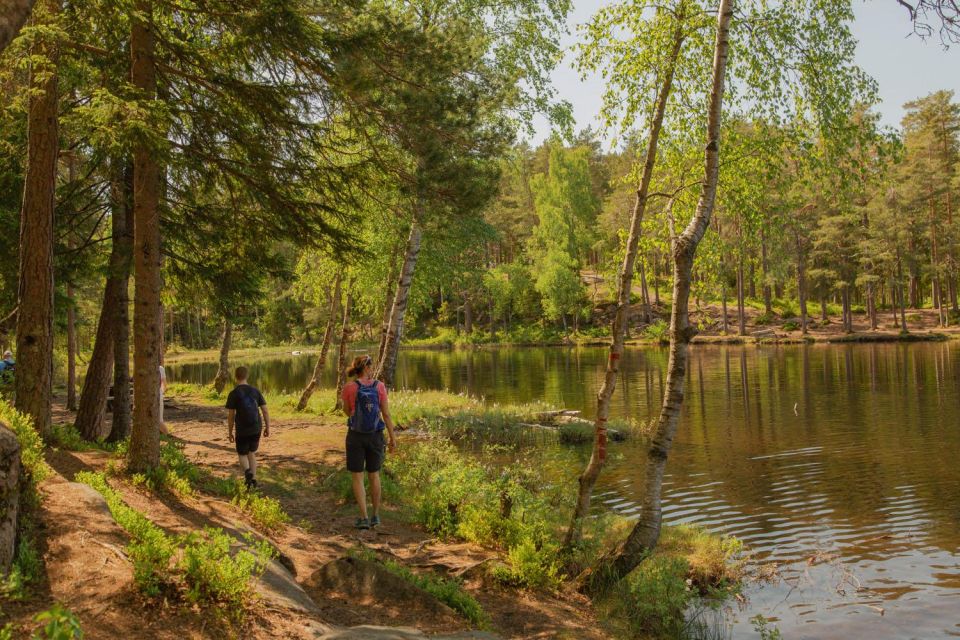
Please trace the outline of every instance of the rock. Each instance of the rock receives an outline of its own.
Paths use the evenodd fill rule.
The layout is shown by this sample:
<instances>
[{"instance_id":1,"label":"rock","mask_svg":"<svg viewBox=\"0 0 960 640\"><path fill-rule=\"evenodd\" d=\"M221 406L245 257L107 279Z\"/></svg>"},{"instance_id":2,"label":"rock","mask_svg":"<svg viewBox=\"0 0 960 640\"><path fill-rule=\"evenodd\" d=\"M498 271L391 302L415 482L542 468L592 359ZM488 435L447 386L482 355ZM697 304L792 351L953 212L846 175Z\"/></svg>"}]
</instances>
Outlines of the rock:
<instances>
[{"instance_id":1,"label":"rock","mask_svg":"<svg viewBox=\"0 0 960 640\"><path fill-rule=\"evenodd\" d=\"M15 553L15 549L19 511L21 467L19 442L16 436L6 425L0 424L0 575L6 575L10 569Z\"/></svg>"},{"instance_id":2,"label":"rock","mask_svg":"<svg viewBox=\"0 0 960 640\"><path fill-rule=\"evenodd\" d=\"M305 586L317 601L322 603L326 612L335 613L336 623L351 625L366 622L401 626L414 624L438 630L461 627L464 623L457 613L435 597L406 580L392 573L379 563L351 557L343 557L325 564L312 575ZM322 637L341 638L356 638L369 637L363 635L335 636ZM402 635L393 636L371 635L370 638L407 637ZM362 617L356 618L357 612L362 612Z\"/></svg>"}]
</instances>

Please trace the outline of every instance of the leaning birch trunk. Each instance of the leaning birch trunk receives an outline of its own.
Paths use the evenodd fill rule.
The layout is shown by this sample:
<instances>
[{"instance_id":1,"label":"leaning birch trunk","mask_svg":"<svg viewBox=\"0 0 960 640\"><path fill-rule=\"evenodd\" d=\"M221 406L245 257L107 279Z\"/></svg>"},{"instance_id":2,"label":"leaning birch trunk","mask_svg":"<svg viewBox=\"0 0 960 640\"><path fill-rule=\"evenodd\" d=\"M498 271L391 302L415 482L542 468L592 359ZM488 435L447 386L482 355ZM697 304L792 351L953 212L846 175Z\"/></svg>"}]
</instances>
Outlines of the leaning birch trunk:
<instances>
[{"instance_id":1,"label":"leaning birch trunk","mask_svg":"<svg viewBox=\"0 0 960 640\"><path fill-rule=\"evenodd\" d=\"M161 170L156 152L144 143L138 143L133 150L134 178L134 271L135 279L134 302L134 408L128 466L130 472L144 472L159 465L160 391L159 369L161 356L162 329L160 232L159 207ZM156 100L157 87L153 27L153 3L149 0L136 0L131 28L132 83L147 100Z\"/></svg>"},{"instance_id":2,"label":"leaning birch trunk","mask_svg":"<svg viewBox=\"0 0 960 640\"><path fill-rule=\"evenodd\" d=\"M390 320L387 331L382 356L379 363L376 377L388 387L393 385L401 335L412 281L421 245L422 235L422 230L416 218L412 221L407 243L404 260L396 290L392 307Z\"/></svg>"},{"instance_id":3,"label":"leaning birch trunk","mask_svg":"<svg viewBox=\"0 0 960 640\"><path fill-rule=\"evenodd\" d=\"M338 356L338 372L337 379L335 408L338 410L342 409L342 391L346 381L347 355L347 351L350 334L349 329L349 324L352 299L350 282L348 284L347 293L344 300L341 332L340 336Z\"/></svg>"},{"instance_id":4,"label":"leaning birch trunk","mask_svg":"<svg viewBox=\"0 0 960 640\"><path fill-rule=\"evenodd\" d=\"M31 67L27 122L27 160L20 220L18 313L16 335L17 366L14 385L16 408L32 418L36 429L45 440L50 437L53 361L54 275L53 271L55 186L58 151L58 103L57 46L41 35L31 51L37 57ZM44 6L51 14L58 11L57 0L49 0ZM4 22L18 16L0 18Z\"/></svg>"},{"instance_id":5,"label":"leaning birch trunk","mask_svg":"<svg viewBox=\"0 0 960 640\"><path fill-rule=\"evenodd\" d=\"M117 271L118 290L114 332L114 394L111 431L107 439L111 442L120 442L130 436L132 419L131 410L130 369L129 282L132 258L133 238L133 220L132 201L133 197L132 168L125 160L115 195L117 205L112 222L113 245L118 250Z\"/></svg>"},{"instance_id":6,"label":"leaning birch trunk","mask_svg":"<svg viewBox=\"0 0 960 640\"><path fill-rule=\"evenodd\" d=\"M66 409L72 411L77 411L76 376L76 361L77 345L74 291L72 285L68 284L66 293L68 299L67 310L67 386Z\"/></svg>"},{"instance_id":7,"label":"leaning birch trunk","mask_svg":"<svg viewBox=\"0 0 960 640\"><path fill-rule=\"evenodd\" d=\"M663 403L653 439L648 449L644 491L640 501L639 518L626 540L610 553L601 558L596 568L586 578L588 588L599 588L608 580L618 581L630 573L657 544L661 530L662 510L661 501L663 480L667 459L677 427L683 402L689 343L696 331L689 323L688 308L692 269L697 247L708 227L715 203L719 171L719 140L730 22L733 12L734 0L720 0L707 129L707 144L705 148L704 180L700 197L694 217L677 240L674 251L674 292L670 334L671 341Z\"/></svg>"},{"instance_id":8,"label":"leaning birch trunk","mask_svg":"<svg viewBox=\"0 0 960 640\"><path fill-rule=\"evenodd\" d=\"M334 289L331 300L328 319L322 341L320 353L312 374L312 378L304 389L296 407L296 411L304 411L315 389L319 385L331 342L341 301L341 291L342 271L338 271L334 283Z\"/></svg>"},{"instance_id":9,"label":"leaning birch trunk","mask_svg":"<svg viewBox=\"0 0 960 640\"><path fill-rule=\"evenodd\" d=\"M654 117L651 123L643 170L633 209L626 251L619 276L616 310L611 329L612 336L604 382L597 396L597 415L594 426L595 430L593 449L589 462L579 480L579 491L572 518L563 542L563 549L569 553L581 540L583 519L588 513L594 486L605 462L607 442L607 422L609 417L611 401L619 374L628 324L633 276L649 189L656 161L659 139L668 98L672 89L674 70L684 40L681 14L675 35L670 61L657 95Z\"/></svg>"},{"instance_id":10,"label":"leaning birch trunk","mask_svg":"<svg viewBox=\"0 0 960 640\"><path fill-rule=\"evenodd\" d=\"M213 383L213 387L217 394L220 394L226 386L230 379L229 364L229 356L232 340L232 321L227 317L225 317L221 342L221 347L219 355L219 361L218 370Z\"/></svg>"}]
</instances>

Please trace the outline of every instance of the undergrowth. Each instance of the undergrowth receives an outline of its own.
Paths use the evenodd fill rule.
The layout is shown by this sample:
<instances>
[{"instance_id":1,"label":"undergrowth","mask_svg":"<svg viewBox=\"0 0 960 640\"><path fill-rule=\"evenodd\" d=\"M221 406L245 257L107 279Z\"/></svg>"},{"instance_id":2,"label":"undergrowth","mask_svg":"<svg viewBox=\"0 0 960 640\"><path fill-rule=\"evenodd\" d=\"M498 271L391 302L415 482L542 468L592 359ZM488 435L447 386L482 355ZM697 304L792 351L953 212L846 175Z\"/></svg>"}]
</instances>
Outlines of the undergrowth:
<instances>
[{"instance_id":1,"label":"undergrowth","mask_svg":"<svg viewBox=\"0 0 960 640\"><path fill-rule=\"evenodd\" d=\"M39 483L49 475L50 469L43 457L43 443L30 418L18 411L5 400L0 400L0 421L11 429L20 444L21 476L19 491L19 513L16 550L9 573L0 580L0 595L13 600L19 600L27 597L30 585L40 580L43 572L43 564L37 545L37 511L42 497L38 489Z\"/></svg>"},{"instance_id":2,"label":"undergrowth","mask_svg":"<svg viewBox=\"0 0 960 640\"><path fill-rule=\"evenodd\" d=\"M250 581L261 574L275 553L267 541L246 540L250 550L244 549L231 554L231 548L236 541L221 529L209 528L183 536L170 536L143 515L125 503L120 495L107 482L105 474L82 471L76 475L76 481L88 484L103 496L114 519L131 537L127 553L133 565L135 582L142 593L150 597L179 594L188 602L220 607L235 617L241 614L249 603L252 592Z\"/></svg>"}]
</instances>

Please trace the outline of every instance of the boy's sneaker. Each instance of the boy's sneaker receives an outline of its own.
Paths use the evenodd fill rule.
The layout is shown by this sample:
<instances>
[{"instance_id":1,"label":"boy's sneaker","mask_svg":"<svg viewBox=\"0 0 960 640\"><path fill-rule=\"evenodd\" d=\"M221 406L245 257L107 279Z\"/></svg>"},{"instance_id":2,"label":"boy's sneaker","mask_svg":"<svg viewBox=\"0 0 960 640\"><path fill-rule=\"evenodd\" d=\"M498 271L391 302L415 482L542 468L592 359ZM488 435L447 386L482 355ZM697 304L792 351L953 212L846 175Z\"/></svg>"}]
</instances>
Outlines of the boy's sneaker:
<instances>
[{"instance_id":1,"label":"boy's sneaker","mask_svg":"<svg viewBox=\"0 0 960 640\"><path fill-rule=\"evenodd\" d=\"M355 529L366 530L370 529L370 521L366 518L359 518L356 520Z\"/></svg>"},{"instance_id":2,"label":"boy's sneaker","mask_svg":"<svg viewBox=\"0 0 960 640\"><path fill-rule=\"evenodd\" d=\"M378 526L382 523L381 522L379 515L374 515L370 520L370 527L373 528Z\"/></svg>"},{"instance_id":3,"label":"boy's sneaker","mask_svg":"<svg viewBox=\"0 0 960 640\"><path fill-rule=\"evenodd\" d=\"M244 473L245 481L245 485L247 489L255 489L257 486L257 482L253 474L249 470Z\"/></svg>"}]
</instances>

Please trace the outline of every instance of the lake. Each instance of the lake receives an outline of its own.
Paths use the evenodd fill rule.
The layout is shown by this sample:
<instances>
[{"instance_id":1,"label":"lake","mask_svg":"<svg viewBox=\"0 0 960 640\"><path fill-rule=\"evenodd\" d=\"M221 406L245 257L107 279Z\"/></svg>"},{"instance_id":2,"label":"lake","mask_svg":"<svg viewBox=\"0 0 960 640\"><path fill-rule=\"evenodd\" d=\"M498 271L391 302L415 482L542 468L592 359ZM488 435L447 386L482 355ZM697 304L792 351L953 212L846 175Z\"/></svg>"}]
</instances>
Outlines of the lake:
<instances>
[{"instance_id":1,"label":"lake","mask_svg":"<svg viewBox=\"0 0 960 640\"><path fill-rule=\"evenodd\" d=\"M776 346L693 346L684 413L668 466L664 504L665 522L691 522L739 537L752 553L754 566L777 567L777 577L766 585L749 587L747 609L733 612L734 637L757 637L747 618L759 612L777 623L786 638L960 638L960 343ZM502 348L471 351L402 351L398 371L399 386L467 392L493 403L540 401L593 414L607 356L606 348ZM649 420L657 415L665 376L667 349L651 347L627 350L611 414L633 420ZM643 477L644 453L639 442L616 445L599 484L597 502L628 516L636 510L633 498ZM252 381L266 393L299 390L310 377L315 355L249 361ZM216 363L169 365L171 381L210 382L216 370ZM333 385L334 369L329 366L324 384Z\"/></svg>"}]
</instances>

